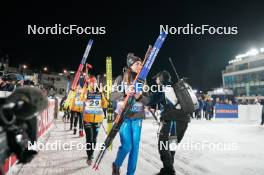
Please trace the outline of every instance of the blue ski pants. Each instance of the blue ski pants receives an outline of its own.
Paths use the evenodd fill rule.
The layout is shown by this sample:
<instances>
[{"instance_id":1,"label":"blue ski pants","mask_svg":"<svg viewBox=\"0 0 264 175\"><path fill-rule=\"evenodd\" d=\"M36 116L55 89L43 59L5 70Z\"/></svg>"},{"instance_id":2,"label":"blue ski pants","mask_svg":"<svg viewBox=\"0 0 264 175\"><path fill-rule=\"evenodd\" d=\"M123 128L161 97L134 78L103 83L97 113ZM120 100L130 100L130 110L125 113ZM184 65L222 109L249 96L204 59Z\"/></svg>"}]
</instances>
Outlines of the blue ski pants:
<instances>
[{"instance_id":1,"label":"blue ski pants","mask_svg":"<svg viewBox=\"0 0 264 175\"><path fill-rule=\"evenodd\" d=\"M114 163L117 167L121 167L124 160L128 154L129 152L129 156L127 170L127 175L134 175L136 170L137 162L138 159L139 145L141 134L142 123L142 119L138 118L134 119L126 118L121 127L119 132L120 136L121 145L118 150L116 159Z\"/></svg>"}]
</instances>

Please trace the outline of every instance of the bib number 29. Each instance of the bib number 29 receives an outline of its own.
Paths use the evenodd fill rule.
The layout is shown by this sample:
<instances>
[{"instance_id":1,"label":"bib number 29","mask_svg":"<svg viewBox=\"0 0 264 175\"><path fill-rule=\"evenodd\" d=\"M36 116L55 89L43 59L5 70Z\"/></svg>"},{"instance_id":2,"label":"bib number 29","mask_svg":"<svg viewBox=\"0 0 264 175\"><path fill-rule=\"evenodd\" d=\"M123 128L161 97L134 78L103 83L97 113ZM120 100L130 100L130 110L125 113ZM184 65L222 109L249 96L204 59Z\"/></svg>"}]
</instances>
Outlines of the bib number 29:
<instances>
[{"instance_id":1,"label":"bib number 29","mask_svg":"<svg viewBox=\"0 0 264 175\"><path fill-rule=\"evenodd\" d=\"M100 103L100 100L90 100L89 105L91 107L99 107Z\"/></svg>"}]
</instances>

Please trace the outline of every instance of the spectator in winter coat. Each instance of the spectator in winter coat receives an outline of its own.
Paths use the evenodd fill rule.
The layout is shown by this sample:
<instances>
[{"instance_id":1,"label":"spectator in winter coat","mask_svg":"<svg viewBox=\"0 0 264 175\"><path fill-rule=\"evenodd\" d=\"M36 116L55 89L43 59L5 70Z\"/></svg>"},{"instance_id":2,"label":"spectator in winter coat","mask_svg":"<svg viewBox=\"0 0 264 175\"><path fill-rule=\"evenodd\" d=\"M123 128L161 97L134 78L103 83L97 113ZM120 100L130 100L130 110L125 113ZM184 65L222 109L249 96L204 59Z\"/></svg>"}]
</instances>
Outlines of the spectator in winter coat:
<instances>
[{"instance_id":1,"label":"spectator in winter coat","mask_svg":"<svg viewBox=\"0 0 264 175\"><path fill-rule=\"evenodd\" d=\"M197 119L201 119L201 113L204 107L204 102L202 98L203 97L200 97L198 98L199 108L196 113L196 117Z\"/></svg>"},{"instance_id":2,"label":"spectator in winter coat","mask_svg":"<svg viewBox=\"0 0 264 175\"><path fill-rule=\"evenodd\" d=\"M206 118L207 120L211 120L211 119L213 116L213 111L214 107L213 102L211 98L208 98L207 102L206 103Z\"/></svg>"}]
</instances>

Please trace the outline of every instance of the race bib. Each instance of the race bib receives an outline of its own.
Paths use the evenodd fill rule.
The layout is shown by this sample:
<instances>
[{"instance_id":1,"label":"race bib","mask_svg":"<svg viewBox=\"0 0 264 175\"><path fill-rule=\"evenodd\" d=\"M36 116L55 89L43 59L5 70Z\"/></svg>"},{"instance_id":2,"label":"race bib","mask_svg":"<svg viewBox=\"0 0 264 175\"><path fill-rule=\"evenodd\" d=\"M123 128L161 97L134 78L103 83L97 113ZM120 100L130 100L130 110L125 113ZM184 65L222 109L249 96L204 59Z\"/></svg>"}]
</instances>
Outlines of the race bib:
<instances>
[{"instance_id":1,"label":"race bib","mask_svg":"<svg viewBox=\"0 0 264 175\"><path fill-rule=\"evenodd\" d=\"M86 103L86 107L89 108L101 108L101 95L99 94L88 94Z\"/></svg>"},{"instance_id":2,"label":"race bib","mask_svg":"<svg viewBox=\"0 0 264 175\"><path fill-rule=\"evenodd\" d=\"M142 112L144 109L144 107L142 103L136 102L136 104L135 102L131 108L131 112Z\"/></svg>"},{"instance_id":3,"label":"race bib","mask_svg":"<svg viewBox=\"0 0 264 175\"><path fill-rule=\"evenodd\" d=\"M80 99L80 93L77 93L76 95L75 106L82 107L83 105L83 103Z\"/></svg>"},{"instance_id":4,"label":"race bib","mask_svg":"<svg viewBox=\"0 0 264 175\"><path fill-rule=\"evenodd\" d=\"M75 101L75 106L82 107L83 106L83 102L81 101Z\"/></svg>"}]
</instances>

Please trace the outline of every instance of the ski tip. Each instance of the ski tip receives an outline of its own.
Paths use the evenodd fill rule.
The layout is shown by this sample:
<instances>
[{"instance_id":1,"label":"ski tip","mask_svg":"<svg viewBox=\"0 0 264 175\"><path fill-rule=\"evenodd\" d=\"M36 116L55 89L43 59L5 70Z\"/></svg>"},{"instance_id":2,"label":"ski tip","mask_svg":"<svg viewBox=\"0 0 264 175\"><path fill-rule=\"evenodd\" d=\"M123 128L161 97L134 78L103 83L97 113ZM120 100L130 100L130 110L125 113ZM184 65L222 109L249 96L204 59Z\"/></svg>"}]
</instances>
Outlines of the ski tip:
<instances>
[{"instance_id":1,"label":"ski tip","mask_svg":"<svg viewBox=\"0 0 264 175\"><path fill-rule=\"evenodd\" d=\"M98 164L97 166L96 163L93 167L94 170L97 171L99 170Z\"/></svg>"},{"instance_id":2,"label":"ski tip","mask_svg":"<svg viewBox=\"0 0 264 175\"><path fill-rule=\"evenodd\" d=\"M98 170L98 165L96 164L94 164L93 168L94 170Z\"/></svg>"}]
</instances>

